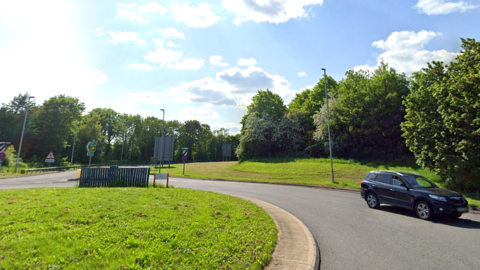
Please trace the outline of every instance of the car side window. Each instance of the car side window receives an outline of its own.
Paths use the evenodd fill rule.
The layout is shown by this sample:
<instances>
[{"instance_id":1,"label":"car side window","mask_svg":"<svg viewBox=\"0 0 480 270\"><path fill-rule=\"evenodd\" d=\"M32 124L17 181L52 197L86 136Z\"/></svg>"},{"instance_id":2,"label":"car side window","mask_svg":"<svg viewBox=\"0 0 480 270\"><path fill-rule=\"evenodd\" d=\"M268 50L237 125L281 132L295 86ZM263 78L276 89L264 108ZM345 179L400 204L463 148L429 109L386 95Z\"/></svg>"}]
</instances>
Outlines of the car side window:
<instances>
[{"instance_id":1,"label":"car side window","mask_svg":"<svg viewBox=\"0 0 480 270\"><path fill-rule=\"evenodd\" d=\"M388 174L379 174L376 179L377 182L380 182L386 184L391 184L391 176Z\"/></svg>"},{"instance_id":2,"label":"car side window","mask_svg":"<svg viewBox=\"0 0 480 270\"><path fill-rule=\"evenodd\" d=\"M401 186L402 182L403 183L397 176L393 176L392 179L392 185L397 186Z\"/></svg>"},{"instance_id":3,"label":"car side window","mask_svg":"<svg viewBox=\"0 0 480 270\"><path fill-rule=\"evenodd\" d=\"M371 173L366 176L366 180L373 181L375 181L376 175L377 174Z\"/></svg>"}]
</instances>

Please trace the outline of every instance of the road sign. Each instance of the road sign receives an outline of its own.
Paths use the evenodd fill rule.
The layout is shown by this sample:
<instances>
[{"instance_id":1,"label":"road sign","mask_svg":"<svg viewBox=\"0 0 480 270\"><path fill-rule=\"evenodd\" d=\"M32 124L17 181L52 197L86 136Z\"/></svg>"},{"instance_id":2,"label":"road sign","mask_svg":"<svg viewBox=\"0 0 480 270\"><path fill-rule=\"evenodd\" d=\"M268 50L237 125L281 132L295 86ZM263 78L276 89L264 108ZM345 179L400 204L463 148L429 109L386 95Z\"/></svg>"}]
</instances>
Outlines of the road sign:
<instances>
[{"instance_id":1,"label":"road sign","mask_svg":"<svg viewBox=\"0 0 480 270\"><path fill-rule=\"evenodd\" d=\"M174 138L172 137L156 137L154 143L154 153L153 157L158 158L159 161L173 161L174 147Z\"/></svg>"},{"instance_id":2,"label":"road sign","mask_svg":"<svg viewBox=\"0 0 480 270\"><path fill-rule=\"evenodd\" d=\"M3 160L5 157L5 153L1 152L0 155L0 160Z\"/></svg>"},{"instance_id":3,"label":"road sign","mask_svg":"<svg viewBox=\"0 0 480 270\"><path fill-rule=\"evenodd\" d=\"M55 157L53 153L53 151L51 151L47 156L45 160L46 163L54 163L55 161Z\"/></svg>"},{"instance_id":4,"label":"road sign","mask_svg":"<svg viewBox=\"0 0 480 270\"><path fill-rule=\"evenodd\" d=\"M86 147L87 151L91 152L95 152L96 150L97 142L89 142Z\"/></svg>"},{"instance_id":5,"label":"road sign","mask_svg":"<svg viewBox=\"0 0 480 270\"><path fill-rule=\"evenodd\" d=\"M92 157L94 156L94 152L92 151L88 151L87 154L87 156Z\"/></svg>"},{"instance_id":6,"label":"road sign","mask_svg":"<svg viewBox=\"0 0 480 270\"><path fill-rule=\"evenodd\" d=\"M0 142L0 153L2 153L6 151L11 144L10 142Z\"/></svg>"},{"instance_id":7,"label":"road sign","mask_svg":"<svg viewBox=\"0 0 480 270\"><path fill-rule=\"evenodd\" d=\"M183 156L182 159L184 163L187 161L187 156Z\"/></svg>"}]
</instances>

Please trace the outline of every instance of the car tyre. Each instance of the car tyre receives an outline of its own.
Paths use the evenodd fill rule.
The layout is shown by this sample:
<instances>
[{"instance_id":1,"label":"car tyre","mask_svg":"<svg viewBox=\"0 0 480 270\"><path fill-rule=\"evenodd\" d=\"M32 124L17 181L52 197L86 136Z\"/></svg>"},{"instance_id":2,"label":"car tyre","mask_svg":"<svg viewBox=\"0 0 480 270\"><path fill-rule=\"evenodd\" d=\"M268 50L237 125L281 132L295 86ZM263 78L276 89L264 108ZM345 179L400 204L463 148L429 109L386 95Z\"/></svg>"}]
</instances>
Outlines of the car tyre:
<instances>
[{"instance_id":1,"label":"car tyre","mask_svg":"<svg viewBox=\"0 0 480 270\"><path fill-rule=\"evenodd\" d=\"M459 219L462 215L462 213L452 213L454 214L450 214L449 217L453 219Z\"/></svg>"},{"instance_id":2,"label":"car tyre","mask_svg":"<svg viewBox=\"0 0 480 270\"><path fill-rule=\"evenodd\" d=\"M422 201L418 201L415 205L415 212L416 214L419 218L424 220L428 220L432 218L433 214L432 208L430 206L427 202L420 200Z\"/></svg>"},{"instance_id":3,"label":"car tyre","mask_svg":"<svg viewBox=\"0 0 480 270\"><path fill-rule=\"evenodd\" d=\"M376 194L372 192L368 192L370 193L367 193L366 198L367 205L371 208L378 209L380 205L378 198Z\"/></svg>"}]
</instances>

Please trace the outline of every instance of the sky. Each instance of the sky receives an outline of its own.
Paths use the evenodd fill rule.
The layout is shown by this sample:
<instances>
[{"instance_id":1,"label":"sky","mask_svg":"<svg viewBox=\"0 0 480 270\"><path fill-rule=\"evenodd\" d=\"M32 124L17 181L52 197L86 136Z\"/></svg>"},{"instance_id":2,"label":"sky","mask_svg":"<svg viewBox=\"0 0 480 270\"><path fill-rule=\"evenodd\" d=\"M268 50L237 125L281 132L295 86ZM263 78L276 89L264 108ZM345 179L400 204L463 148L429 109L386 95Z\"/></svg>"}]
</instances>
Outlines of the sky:
<instances>
[{"instance_id":1,"label":"sky","mask_svg":"<svg viewBox=\"0 0 480 270\"><path fill-rule=\"evenodd\" d=\"M323 75L322 67L326 69L327 74L340 82L348 70L373 70L382 60L398 71L410 75L434 60L450 63L461 50L461 38L474 38L479 41L480 0L451 1L447 0L232 0L198 1L142 0L138 1L82 0L0 0L0 103L8 103L15 96L28 92L39 105L51 97L62 94L78 98L87 105L85 114L95 108L111 108L120 113L164 118L160 109L165 109L165 120L198 120L214 129L226 128L234 135L241 129L240 121L257 90L268 89L282 97L286 105L300 92L315 85Z\"/></svg>"}]
</instances>

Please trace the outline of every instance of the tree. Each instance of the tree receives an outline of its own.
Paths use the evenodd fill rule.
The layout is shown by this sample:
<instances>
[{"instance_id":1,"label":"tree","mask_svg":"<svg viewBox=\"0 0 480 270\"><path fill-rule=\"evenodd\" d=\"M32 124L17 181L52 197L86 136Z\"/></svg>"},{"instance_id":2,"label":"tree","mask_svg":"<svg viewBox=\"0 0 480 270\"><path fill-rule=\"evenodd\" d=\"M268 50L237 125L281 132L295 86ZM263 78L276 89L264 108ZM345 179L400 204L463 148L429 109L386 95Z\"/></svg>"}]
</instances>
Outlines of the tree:
<instances>
[{"instance_id":1,"label":"tree","mask_svg":"<svg viewBox=\"0 0 480 270\"><path fill-rule=\"evenodd\" d=\"M449 187L455 187L467 190L480 188L480 78L479 74L480 66L480 43L472 39L462 39L462 50L455 60L448 65L438 62L429 63L427 67L413 75L413 85L411 93L406 97L405 104L407 111L405 121L402 125L403 135L409 148L414 154L418 164L439 172L442 178Z\"/></svg>"},{"instance_id":2,"label":"tree","mask_svg":"<svg viewBox=\"0 0 480 270\"><path fill-rule=\"evenodd\" d=\"M321 78L318 83L314 86L312 90L308 89L305 90L300 93L296 94L296 96L291 102L288 106L289 109L302 109L308 111L312 117L319 110L325 101L325 82L324 78ZM327 89L330 94L335 97L337 92L338 84L331 76L327 76Z\"/></svg>"},{"instance_id":3,"label":"tree","mask_svg":"<svg viewBox=\"0 0 480 270\"><path fill-rule=\"evenodd\" d=\"M122 137L123 133L119 130L118 121L118 113L112 109L96 108L89 113L95 113L99 114L100 118L100 123L102 127L102 133L106 141L104 142L105 148L105 155L108 159L112 159L111 152L111 144L114 139L118 136Z\"/></svg>"},{"instance_id":4,"label":"tree","mask_svg":"<svg viewBox=\"0 0 480 270\"><path fill-rule=\"evenodd\" d=\"M338 89L338 102L330 107L335 113L331 115L331 133L336 147L333 152L337 156L351 158L373 159L384 158L395 159L407 152L401 135L400 124L406 111L402 103L403 98L409 93L409 82L404 74L399 74L392 68L382 62L373 73L362 71L348 71L345 79L340 82ZM325 137L319 135L325 132L326 125L320 125L325 116L320 113L316 116L317 120L317 139L325 140Z\"/></svg>"},{"instance_id":5,"label":"tree","mask_svg":"<svg viewBox=\"0 0 480 270\"><path fill-rule=\"evenodd\" d=\"M243 126L247 116L253 114L257 115L259 117L268 116L272 118L278 120L286 113L287 109L282 98L277 94L272 93L268 88L266 91L260 90L258 92L252 99L252 103L247 106L247 114L243 117L242 122Z\"/></svg>"},{"instance_id":6,"label":"tree","mask_svg":"<svg viewBox=\"0 0 480 270\"><path fill-rule=\"evenodd\" d=\"M180 148L184 147L188 147L188 158L191 158L194 151L196 151L196 144L202 131L202 126L200 122L196 120L190 120L185 122L179 131L179 146L178 151L180 151Z\"/></svg>"},{"instance_id":7,"label":"tree","mask_svg":"<svg viewBox=\"0 0 480 270\"><path fill-rule=\"evenodd\" d=\"M85 108L84 104L79 101L78 98L75 98L63 95L59 95L51 98L44 103L33 116L35 119L38 132L36 139L36 150L34 154L38 156L43 156L47 154L52 150L57 157L57 160L60 160L62 156L68 156L72 153L69 151L65 151L73 139L75 128L75 120L80 117Z\"/></svg>"},{"instance_id":8,"label":"tree","mask_svg":"<svg viewBox=\"0 0 480 270\"><path fill-rule=\"evenodd\" d=\"M6 110L15 114L19 114L24 112L28 104L29 108L31 108L35 106L35 101L31 99L27 98L29 97L28 91L26 94L20 94L16 96L7 104L2 103L2 106L8 109Z\"/></svg>"},{"instance_id":9,"label":"tree","mask_svg":"<svg viewBox=\"0 0 480 270\"><path fill-rule=\"evenodd\" d=\"M104 144L105 137L102 133L101 117L98 113L92 112L87 115L83 117L78 129L77 140L77 144L75 154L75 160L80 161L84 163L88 163L89 157L87 157L87 151L86 146L89 142L93 141L97 141L97 148L92 159L96 162L103 161L103 149L106 148Z\"/></svg>"}]
</instances>

